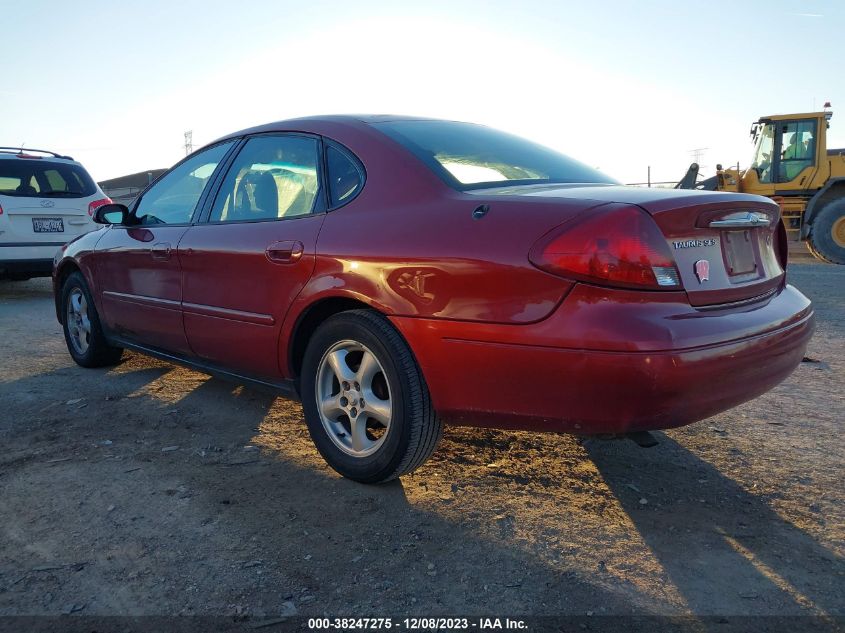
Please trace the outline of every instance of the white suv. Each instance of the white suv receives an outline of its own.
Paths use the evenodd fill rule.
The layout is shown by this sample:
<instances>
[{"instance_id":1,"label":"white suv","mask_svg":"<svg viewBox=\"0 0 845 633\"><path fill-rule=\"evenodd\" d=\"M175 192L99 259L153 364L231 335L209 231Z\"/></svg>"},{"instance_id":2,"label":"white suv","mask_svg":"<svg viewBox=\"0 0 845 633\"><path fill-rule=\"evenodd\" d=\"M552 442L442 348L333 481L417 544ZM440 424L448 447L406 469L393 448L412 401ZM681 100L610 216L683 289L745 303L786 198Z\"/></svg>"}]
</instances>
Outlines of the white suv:
<instances>
[{"instance_id":1,"label":"white suv","mask_svg":"<svg viewBox=\"0 0 845 633\"><path fill-rule=\"evenodd\" d=\"M38 276L51 276L53 258L58 248L77 236L98 228L91 218L97 207L111 202L82 166L70 157L39 150L0 147L0 279L22 280Z\"/></svg>"}]
</instances>

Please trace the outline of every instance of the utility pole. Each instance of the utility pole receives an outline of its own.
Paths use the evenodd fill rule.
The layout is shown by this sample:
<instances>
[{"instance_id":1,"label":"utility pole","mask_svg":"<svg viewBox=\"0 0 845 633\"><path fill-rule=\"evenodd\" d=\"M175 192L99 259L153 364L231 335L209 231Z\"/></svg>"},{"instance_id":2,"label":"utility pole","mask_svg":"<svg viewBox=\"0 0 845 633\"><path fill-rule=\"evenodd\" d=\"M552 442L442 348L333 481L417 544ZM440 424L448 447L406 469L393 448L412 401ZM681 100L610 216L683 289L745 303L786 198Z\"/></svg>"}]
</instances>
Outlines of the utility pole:
<instances>
[{"instance_id":1,"label":"utility pole","mask_svg":"<svg viewBox=\"0 0 845 633\"><path fill-rule=\"evenodd\" d=\"M185 154L188 155L193 151L192 134L192 130L187 130L189 131L184 132L184 142Z\"/></svg>"},{"instance_id":2,"label":"utility pole","mask_svg":"<svg viewBox=\"0 0 845 633\"><path fill-rule=\"evenodd\" d=\"M705 147L706 148L696 148L689 151L693 158L693 162L699 165L699 168L702 168L703 166L701 162L705 152L710 149Z\"/></svg>"}]
</instances>

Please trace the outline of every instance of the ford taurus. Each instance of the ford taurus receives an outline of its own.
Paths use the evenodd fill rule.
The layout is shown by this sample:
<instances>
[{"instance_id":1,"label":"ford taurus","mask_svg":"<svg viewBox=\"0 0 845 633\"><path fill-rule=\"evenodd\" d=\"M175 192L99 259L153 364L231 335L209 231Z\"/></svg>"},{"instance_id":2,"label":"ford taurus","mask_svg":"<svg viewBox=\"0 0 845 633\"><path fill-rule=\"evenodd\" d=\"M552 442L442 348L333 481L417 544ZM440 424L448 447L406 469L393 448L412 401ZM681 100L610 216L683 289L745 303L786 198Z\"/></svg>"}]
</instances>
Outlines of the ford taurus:
<instances>
[{"instance_id":1,"label":"ford taurus","mask_svg":"<svg viewBox=\"0 0 845 633\"><path fill-rule=\"evenodd\" d=\"M362 482L383 482L412 471L431 456L445 423L574 433L622 435L692 423L756 397L780 383L799 364L815 324L811 303L785 280L786 238L778 206L766 198L740 194L624 187L595 170L543 146L481 126L459 122L380 116L333 116L277 122L231 134L191 154L146 189L130 208L114 204L97 207L93 217L103 228L74 240L56 255L53 276L57 312L72 359L85 368L116 364L126 348L302 400L307 426L319 452L340 474Z\"/></svg>"}]
</instances>

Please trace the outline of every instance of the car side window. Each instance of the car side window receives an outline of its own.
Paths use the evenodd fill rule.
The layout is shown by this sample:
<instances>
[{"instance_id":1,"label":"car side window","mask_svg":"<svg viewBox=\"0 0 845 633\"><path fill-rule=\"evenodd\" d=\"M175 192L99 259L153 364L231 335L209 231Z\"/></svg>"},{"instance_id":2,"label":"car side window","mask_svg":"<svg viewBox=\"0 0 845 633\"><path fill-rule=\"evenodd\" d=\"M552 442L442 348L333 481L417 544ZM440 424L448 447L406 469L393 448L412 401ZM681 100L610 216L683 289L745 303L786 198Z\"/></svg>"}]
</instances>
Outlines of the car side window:
<instances>
[{"instance_id":1,"label":"car side window","mask_svg":"<svg viewBox=\"0 0 845 633\"><path fill-rule=\"evenodd\" d=\"M144 194L135 210L135 215L141 224L182 224L190 222L195 209L200 198L217 166L235 141L229 141L200 152L182 163L166 174Z\"/></svg>"},{"instance_id":2,"label":"car side window","mask_svg":"<svg viewBox=\"0 0 845 633\"><path fill-rule=\"evenodd\" d=\"M209 222L229 222L283 219L306 215L312 212L318 192L319 182L317 169L319 148L317 140L309 137L280 135L256 137L249 139L230 167L217 195L209 218Z\"/></svg>"},{"instance_id":3,"label":"car side window","mask_svg":"<svg viewBox=\"0 0 845 633\"><path fill-rule=\"evenodd\" d=\"M362 174L351 158L345 153L329 144L326 149L326 157L330 199L332 208L341 205L355 197L363 184Z\"/></svg>"}]
</instances>

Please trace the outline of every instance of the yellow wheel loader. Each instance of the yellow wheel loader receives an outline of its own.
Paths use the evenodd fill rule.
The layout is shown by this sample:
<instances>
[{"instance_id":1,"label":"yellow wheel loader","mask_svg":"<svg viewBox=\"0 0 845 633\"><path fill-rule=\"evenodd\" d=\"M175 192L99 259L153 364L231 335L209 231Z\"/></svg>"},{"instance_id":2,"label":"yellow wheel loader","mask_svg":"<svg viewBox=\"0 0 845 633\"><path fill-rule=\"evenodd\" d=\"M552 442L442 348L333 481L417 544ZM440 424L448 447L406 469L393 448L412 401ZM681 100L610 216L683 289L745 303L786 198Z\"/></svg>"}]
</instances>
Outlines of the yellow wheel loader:
<instances>
[{"instance_id":1,"label":"yellow wheel loader","mask_svg":"<svg viewBox=\"0 0 845 633\"><path fill-rule=\"evenodd\" d=\"M698 165L694 163L676 188L736 191L767 196L779 204L788 234L793 239L807 241L809 249L816 257L832 263L845 264L845 149L827 149L827 132L832 115L827 102L823 112L769 116L761 118L751 126L751 134L754 145L754 155L750 167L744 170L723 168L718 164L716 176L698 182Z\"/></svg>"}]
</instances>

